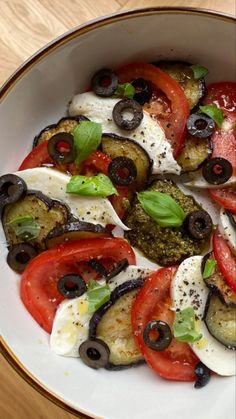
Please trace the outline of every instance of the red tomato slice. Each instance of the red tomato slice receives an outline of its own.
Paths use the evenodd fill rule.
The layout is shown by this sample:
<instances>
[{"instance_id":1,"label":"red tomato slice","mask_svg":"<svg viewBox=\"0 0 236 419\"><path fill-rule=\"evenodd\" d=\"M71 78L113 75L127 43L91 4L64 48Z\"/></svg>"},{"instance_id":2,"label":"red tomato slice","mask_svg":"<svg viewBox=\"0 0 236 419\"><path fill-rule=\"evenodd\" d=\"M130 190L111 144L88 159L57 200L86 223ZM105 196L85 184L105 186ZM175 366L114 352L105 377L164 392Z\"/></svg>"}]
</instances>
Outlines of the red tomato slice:
<instances>
[{"instance_id":1,"label":"red tomato slice","mask_svg":"<svg viewBox=\"0 0 236 419\"><path fill-rule=\"evenodd\" d=\"M20 286L20 296L25 306L31 315L42 328L49 333L51 332L53 321L58 304L65 298L57 291L57 282L60 277L69 273L78 273L78 268L77 263L87 261L98 258L101 263L103 258L109 258L117 262L125 258L128 259L129 264L136 264L134 253L128 242L123 239L117 238L101 238L81 239L81 240L67 243L46 251L40 254L28 264L22 275Z\"/></svg>"},{"instance_id":2,"label":"red tomato slice","mask_svg":"<svg viewBox=\"0 0 236 419\"><path fill-rule=\"evenodd\" d=\"M236 190L232 188L229 188L225 189L208 189L208 192L211 198L224 208L228 209L235 214L236 214Z\"/></svg>"},{"instance_id":3,"label":"red tomato slice","mask_svg":"<svg viewBox=\"0 0 236 419\"><path fill-rule=\"evenodd\" d=\"M172 143L174 157L177 157L181 150L185 139L186 131L186 121L189 115L189 105L182 89L170 76L158 68L151 64L143 63L132 63L120 68L117 72L120 83L131 82L131 81L137 78L142 78L148 80L155 86L156 90L160 89L167 97L171 104L171 114L167 114L165 127L164 127L167 138Z\"/></svg>"},{"instance_id":4,"label":"red tomato slice","mask_svg":"<svg viewBox=\"0 0 236 419\"><path fill-rule=\"evenodd\" d=\"M160 320L165 321L171 328L174 320L174 313L170 309L171 305L170 288L171 281L178 267L170 267L168 268L162 268L151 274L138 294L133 304L131 317L133 332L140 350L148 364L162 377L170 380L185 381L192 381L196 380L196 376L194 370L198 360L188 344L180 342L173 338L170 346L161 352L154 351L146 346L143 339L143 332L145 327L150 320Z\"/></svg>"},{"instance_id":5,"label":"red tomato slice","mask_svg":"<svg viewBox=\"0 0 236 419\"><path fill-rule=\"evenodd\" d=\"M212 157L222 157L230 161L233 167L233 173L236 174L236 83L230 82L214 83L208 87L208 94L204 100L204 104L215 104L222 109L225 119L224 123L221 129L217 128L211 138L212 143L213 147L213 152Z\"/></svg>"},{"instance_id":6,"label":"red tomato slice","mask_svg":"<svg viewBox=\"0 0 236 419\"><path fill-rule=\"evenodd\" d=\"M213 250L216 261L219 268L226 282L232 290L236 293L236 259L232 253L227 243L221 235L217 229L213 236Z\"/></svg>"},{"instance_id":7,"label":"red tomato slice","mask_svg":"<svg viewBox=\"0 0 236 419\"><path fill-rule=\"evenodd\" d=\"M209 104L214 103L223 110L224 114L227 115L232 113L236 113L236 83L234 82L219 82L221 83L216 83L212 84L207 87L207 95L205 99L204 100L204 104Z\"/></svg>"},{"instance_id":8,"label":"red tomato slice","mask_svg":"<svg viewBox=\"0 0 236 419\"><path fill-rule=\"evenodd\" d=\"M48 153L47 146L47 141L44 141L31 150L31 151L25 158L21 164L18 170L24 170L42 166L44 164L52 163L52 161Z\"/></svg>"}]
</instances>

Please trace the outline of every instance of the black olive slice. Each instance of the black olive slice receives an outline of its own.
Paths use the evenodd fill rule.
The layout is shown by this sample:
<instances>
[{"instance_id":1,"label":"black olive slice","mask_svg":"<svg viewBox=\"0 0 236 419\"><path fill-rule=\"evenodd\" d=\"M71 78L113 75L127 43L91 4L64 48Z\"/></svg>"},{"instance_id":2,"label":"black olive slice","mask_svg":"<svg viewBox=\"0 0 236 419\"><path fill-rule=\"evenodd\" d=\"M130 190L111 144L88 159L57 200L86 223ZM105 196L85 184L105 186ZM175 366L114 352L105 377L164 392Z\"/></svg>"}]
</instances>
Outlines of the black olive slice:
<instances>
[{"instance_id":1,"label":"black olive slice","mask_svg":"<svg viewBox=\"0 0 236 419\"><path fill-rule=\"evenodd\" d=\"M150 100L152 95L152 91L151 84L147 81L142 78L138 78L133 81L132 84L135 89L135 93L133 97L133 99L139 103L141 105L143 105Z\"/></svg>"},{"instance_id":2,"label":"black olive slice","mask_svg":"<svg viewBox=\"0 0 236 419\"><path fill-rule=\"evenodd\" d=\"M65 164L72 163L75 159L75 151L73 135L69 133L63 132L61 132L54 135L49 139L47 144L48 152L53 161L59 164ZM69 150L62 151L62 149L65 144L69 147Z\"/></svg>"},{"instance_id":3,"label":"black olive slice","mask_svg":"<svg viewBox=\"0 0 236 419\"><path fill-rule=\"evenodd\" d=\"M201 138L205 138L209 137L212 133L215 127L215 124L213 120L205 115L196 113L197 114L191 114L188 119L187 122L187 129L190 134L197 137Z\"/></svg>"},{"instance_id":4,"label":"black olive slice","mask_svg":"<svg viewBox=\"0 0 236 419\"><path fill-rule=\"evenodd\" d=\"M140 124L143 118L143 112L142 108L139 104L139 103L132 99L122 99L114 106L113 111L113 119L117 126L125 130L132 130L138 127ZM133 114L133 115L132 119L125 118L124 115L125 112L129 112Z\"/></svg>"},{"instance_id":5,"label":"black olive slice","mask_svg":"<svg viewBox=\"0 0 236 419\"><path fill-rule=\"evenodd\" d=\"M163 321L158 320L149 321L145 328L143 334L143 338L146 345L151 349L155 351L162 351L166 349L170 344L172 340L172 335L171 330L168 324ZM154 341L150 336L150 331L154 331L158 332L158 337Z\"/></svg>"},{"instance_id":6,"label":"black olive slice","mask_svg":"<svg viewBox=\"0 0 236 419\"><path fill-rule=\"evenodd\" d=\"M200 362L196 365L195 369L195 373L197 377L197 379L194 385L194 387L198 389L204 387L209 382L210 378L210 372L209 368L205 366L202 362Z\"/></svg>"},{"instance_id":7,"label":"black olive slice","mask_svg":"<svg viewBox=\"0 0 236 419\"><path fill-rule=\"evenodd\" d=\"M216 157L207 161L203 166L202 170L202 174L204 178L207 182L211 184L218 185L226 183L230 178L232 176L233 170L231 163L227 160L221 157Z\"/></svg>"},{"instance_id":8,"label":"black olive slice","mask_svg":"<svg viewBox=\"0 0 236 419\"><path fill-rule=\"evenodd\" d=\"M131 159L127 157L121 156L113 159L108 168L108 172L111 179L115 184L122 186L126 186L132 184L135 179L136 179L137 175L137 169L135 164L132 159Z\"/></svg>"},{"instance_id":9,"label":"black olive slice","mask_svg":"<svg viewBox=\"0 0 236 419\"><path fill-rule=\"evenodd\" d=\"M99 96L106 97L112 96L115 92L116 89L118 85L118 79L117 75L111 70L109 69L103 69L99 71L93 76L91 84L92 84L92 88L95 94Z\"/></svg>"},{"instance_id":10,"label":"black olive slice","mask_svg":"<svg viewBox=\"0 0 236 419\"><path fill-rule=\"evenodd\" d=\"M189 235L193 238L199 240L205 239L209 237L210 237L212 231L213 225L211 217L205 210L198 210L190 213L186 218L184 222L184 225Z\"/></svg>"},{"instance_id":11,"label":"black olive slice","mask_svg":"<svg viewBox=\"0 0 236 419\"><path fill-rule=\"evenodd\" d=\"M6 174L0 177L0 212L2 211L1 210L5 205L14 203L18 201L25 193L27 189L27 185L26 185L25 181L18 176L13 174Z\"/></svg>"},{"instance_id":12,"label":"black olive slice","mask_svg":"<svg viewBox=\"0 0 236 419\"><path fill-rule=\"evenodd\" d=\"M32 259L37 255L37 251L36 250L31 244L25 243L20 243L11 247L7 256L7 262L10 267L15 271L19 273L23 272L26 266L30 261Z\"/></svg>"},{"instance_id":13,"label":"black olive slice","mask_svg":"<svg viewBox=\"0 0 236 419\"><path fill-rule=\"evenodd\" d=\"M129 263L127 259L125 258L126 259L122 259L115 267L106 277L107 282L109 282L112 278L116 277L119 273L125 270L129 265Z\"/></svg>"},{"instance_id":14,"label":"black olive slice","mask_svg":"<svg viewBox=\"0 0 236 419\"><path fill-rule=\"evenodd\" d=\"M95 369L104 368L108 364L110 351L108 345L100 339L96 338L92 339L88 339L80 345L79 350L79 354L83 362L88 366Z\"/></svg>"},{"instance_id":15,"label":"black olive slice","mask_svg":"<svg viewBox=\"0 0 236 419\"><path fill-rule=\"evenodd\" d=\"M65 275L58 280L57 284L57 288L60 294L64 296L69 299L72 298L78 297L85 293L87 289L86 284L82 277L76 274L70 273L72 274L69 274Z\"/></svg>"},{"instance_id":16,"label":"black olive slice","mask_svg":"<svg viewBox=\"0 0 236 419\"><path fill-rule=\"evenodd\" d=\"M107 272L107 271L103 265L95 259L90 260L92 261L87 262L88 265L97 272L103 276L106 277L108 273Z\"/></svg>"}]
</instances>

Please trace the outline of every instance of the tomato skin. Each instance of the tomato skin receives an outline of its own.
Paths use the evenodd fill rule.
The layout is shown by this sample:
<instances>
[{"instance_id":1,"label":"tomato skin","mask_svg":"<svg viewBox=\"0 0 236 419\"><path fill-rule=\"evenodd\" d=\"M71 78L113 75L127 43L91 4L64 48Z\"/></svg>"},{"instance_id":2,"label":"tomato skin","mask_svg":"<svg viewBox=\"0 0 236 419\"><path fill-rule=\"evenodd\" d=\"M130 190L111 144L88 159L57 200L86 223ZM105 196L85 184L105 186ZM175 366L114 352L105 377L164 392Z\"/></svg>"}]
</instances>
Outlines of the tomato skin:
<instances>
[{"instance_id":1,"label":"tomato skin","mask_svg":"<svg viewBox=\"0 0 236 419\"><path fill-rule=\"evenodd\" d=\"M219 107L222 109L224 114L227 115L234 113L236 113L236 83L234 82L221 82L217 83L214 83L208 86L207 89L207 95L205 99L204 100L204 104L209 104L214 103Z\"/></svg>"},{"instance_id":2,"label":"tomato skin","mask_svg":"<svg viewBox=\"0 0 236 419\"><path fill-rule=\"evenodd\" d=\"M143 339L143 332L146 325L150 320L161 320L167 322L171 328L174 320L174 313L170 309L171 305L170 286L172 279L176 272L177 267L170 267L166 268L162 268L154 272L147 278L143 287L138 294L133 304L131 316L132 327L134 335L141 352L149 366L157 372L161 376L169 380L184 381L196 381L196 376L194 370L198 360L188 344L176 341L173 337L170 346L161 352L154 351L146 346Z\"/></svg>"},{"instance_id":3,"label":"tomato skin","mask_svg":"<svg viewBox=\"0 0 236 419\"><path fill-rule=\"evenodd\" d=\"M213 236L213 250L216 261L220 271L224 277L225 281L236 294L236 259L232 253L225 239L221 235L217 229Z\"/></svg>"},{"instance_id":4,"label":"tomato skin","mask_svg":"<svg viewBox=\"0 0 236 419\"><path fill-rule=\"evenodd\" d=\"M171 113L167 121L167 126L172 125L171 135L169 129L165 131L168 139L172 143L174 157L177 157L180 153L183 146L186 134L186 122L189 115L189 105L182 89L170 76L152 64L142 63L131 63L117 70L117 74L120 82L122 83L131 81L136 78L142 78L148 80L155 85L156 89L160 89L167 97L171 103Z\"/></svg>"},{"instance_id":5,"label":"tomato skin","mask_svg":"<svg viewBox=\"0 0 236 419\"><path fill-rule=\"evenodd\" d=\"M208 192L211 198L220 205L224 208L229 209L232 213L236 214L236 190L231 188L227 188L225 189L208 189Z\"/></svg>"},{"instance_id":6,"label":"tomato skin","mask_svg":"<svg viewBox=\"0 0 236 419\"><path fill-rule=\"evenodd\" d=\"M20 290L20 295L23 303L31 315L36 321L46 332L51 333L54 316L58 305L64 298L57 290L57 282L60 277L69 273L78 273L78 268L77 263L90 261L88 260L99 258L98 260L110 258L117 262L125 258L128 259L129 264L136 264L134 252L126 240L118 238L100 238L82 239L77 241L65 243L54 248L43 252L31 261L27 266L21 277Z\"/></svg>"},{"instance_id":7,"label":"tomato skin","mask_svg":"<svg viewBox=\"0 0 236 419\"><path fill-rule=\"evenodd\" d=\"M32 149L30 153L27 155L19 167L19 171L33 168L42 166L42 164L45 164L52 163L52 161L48 153L47 146L47 141L44 141Z\"/></svg>"}]
</instances>

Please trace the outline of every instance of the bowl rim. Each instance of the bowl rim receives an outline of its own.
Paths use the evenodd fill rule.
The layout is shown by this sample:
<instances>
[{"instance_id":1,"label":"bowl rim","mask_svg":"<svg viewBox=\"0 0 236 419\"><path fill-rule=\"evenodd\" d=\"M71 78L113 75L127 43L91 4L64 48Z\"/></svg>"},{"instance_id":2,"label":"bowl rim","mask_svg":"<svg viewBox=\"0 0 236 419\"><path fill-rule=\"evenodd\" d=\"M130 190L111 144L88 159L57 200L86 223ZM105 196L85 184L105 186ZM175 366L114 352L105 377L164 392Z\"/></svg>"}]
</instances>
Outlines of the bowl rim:
<instances>
[{"instance_id":1,"label":"bowl rim","mask_svg":"<svg viewBox=\"0 0 236 419\"><path fill-rule=\"evenodd\" d=\"M5 81L0 90L0 97L1 101L5 98L19 80L37 63L50 53L68 42L72 39L91 31L96 28L105 26L111 23L145 15L176 14L189 14L210 17L214 19L223 20L227 22L236 22L236 17L228 13L203 8L189 7L183 7L162 6L158 7L151 7L131 9L96 18L71 29L54 39L38 50L18 67L14 73ZM59 407L81 419L91 419L90 413L81 411L72 407L43 385L21 362L14 354L0 334L0 352L5 359L24 380L39 393Z\"/></svg>"}]
</instances>

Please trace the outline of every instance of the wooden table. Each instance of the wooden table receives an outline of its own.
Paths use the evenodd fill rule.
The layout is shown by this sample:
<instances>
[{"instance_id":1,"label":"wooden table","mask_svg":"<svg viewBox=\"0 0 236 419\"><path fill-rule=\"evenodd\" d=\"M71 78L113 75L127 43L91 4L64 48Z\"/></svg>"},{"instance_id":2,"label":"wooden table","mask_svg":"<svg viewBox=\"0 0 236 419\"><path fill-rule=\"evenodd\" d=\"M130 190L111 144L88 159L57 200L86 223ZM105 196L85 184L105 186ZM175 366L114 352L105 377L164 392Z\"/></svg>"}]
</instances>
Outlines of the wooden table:
<instances>
[{"instance_id":1,"label":"wooden table","mask_svg":"<svg viewBox=\"0 0 236 419\"><path fill-rule=\"evenodd\" d=\"M0 86L19 65L37 50L56 37L71 28L77 25L94 18L121 10L141 7L170 5L175 6L184 6L200 7L227 12L235 15L235 0L128 0L12 0L0 0ZM4 358L0 354L0 415L1 419L71 419L75 416L66 412L39 394L29 385L12 369Z\"/></svg>"}]
</instances>

